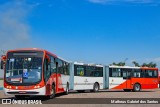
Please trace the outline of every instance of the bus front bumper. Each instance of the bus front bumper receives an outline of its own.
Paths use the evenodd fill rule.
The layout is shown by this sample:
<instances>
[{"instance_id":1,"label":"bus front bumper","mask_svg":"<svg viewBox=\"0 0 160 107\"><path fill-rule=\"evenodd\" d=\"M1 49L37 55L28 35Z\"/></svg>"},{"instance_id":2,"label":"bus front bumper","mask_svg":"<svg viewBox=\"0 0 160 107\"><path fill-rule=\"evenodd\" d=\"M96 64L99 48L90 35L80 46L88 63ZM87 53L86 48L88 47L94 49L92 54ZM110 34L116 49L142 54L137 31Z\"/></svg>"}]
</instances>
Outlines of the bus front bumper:
<instances>
[{"instance_id":1,"label":"bus front bumper","mask_svg":"<svg viewBox=\"0 0 160 107\"><path fill-rule=\"evenodd\" d=\"M46 87L45 86L43 87L38 89L26 90L16 90L4 88L4 91L5 95L46 95Z\"/></svg>"}]
</instances>

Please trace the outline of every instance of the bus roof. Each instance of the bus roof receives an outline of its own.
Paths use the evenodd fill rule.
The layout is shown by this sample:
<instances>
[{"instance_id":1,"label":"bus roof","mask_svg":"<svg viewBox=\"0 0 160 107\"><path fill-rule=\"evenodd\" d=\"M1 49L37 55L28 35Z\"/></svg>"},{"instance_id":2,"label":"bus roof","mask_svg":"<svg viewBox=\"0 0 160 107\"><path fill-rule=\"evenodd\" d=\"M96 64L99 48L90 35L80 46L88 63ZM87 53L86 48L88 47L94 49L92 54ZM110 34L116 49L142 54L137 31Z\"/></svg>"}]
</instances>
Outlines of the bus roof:
<instances>
[{"instance_id":1,"label":"bus roof","mask_svg":"<svg viewBox=\"0 0 160 107\"><path fill-rule=\"evenodd\" d=\"M129 68L136 69L140 69L140 67L136 67L126 66L116 66L112 65L108 67L111 68Z\"/></svg>"},{"instance_id":2,"label":"bus roof","mask_svg":"<svg viewBox=\"0 0 160 107\"><path fill-rule=\"evenodd\" d=\"M58 58L64 61L69 62L67 61L62 58L61 58L54 54L46 50L38 48L22 48L20 49L8 50L7 53L9 52L13 52L24 51L31 51L29 50L33 51L31 50L36 51L42 51L55 57L56 58Z\"/></svg>"},{"instance_id":3,"label":"bus roof","mask_svg":"<svg viewBox=\"0 0 160 107\"><path fill-rule=\"evenodd\" d=\"M108 67L113 68L127 68L136 69L149 70L158 70L158 68L145 67L137 67L125 66L112 66L114 65Z\"/></svg>"},{"instance_id":4,"label":"bus roof","mask_svg":"<svg viewBox=\"0 0 160 107\"><path fill-rule=\"evenodd\" d=\"M158 70L158 68L145 67L141 67L142 70Z\"/></svg>"},{"instance_id":5,"label":"bus roof","mask_svg":"<svg viewBox=\"0 0 160 107\"><path fill-rule=\"evenodd\" d=\"M97 64L89 64L78 62L74 62L74 64L79 65L83 65L92 66L103 67L103 65Z\"/></svg>"}]
</instances>

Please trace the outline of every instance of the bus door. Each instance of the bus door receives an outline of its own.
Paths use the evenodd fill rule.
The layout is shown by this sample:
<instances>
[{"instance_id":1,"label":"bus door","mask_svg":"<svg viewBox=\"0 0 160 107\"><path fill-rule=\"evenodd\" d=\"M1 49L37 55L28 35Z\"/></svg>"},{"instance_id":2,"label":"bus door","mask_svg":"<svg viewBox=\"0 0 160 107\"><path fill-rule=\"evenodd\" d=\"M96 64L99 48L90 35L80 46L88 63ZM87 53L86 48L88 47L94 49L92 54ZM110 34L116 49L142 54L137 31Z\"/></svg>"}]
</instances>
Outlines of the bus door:
<instances>
[{"instance_id":1,"label":"bus door","mask_svg":"<svg viewBox=\"0 0 160 107\"><path fill-rule=\"evenodd\" d=\"M62 77L61 76L63 72L63 64L61 60L57 59L56 64L56 88L57 92L61 92L64 91L62 84Z\"/></svg>"},{"instance_id":2,"label":"bus door","mask_svg":"<svg viewBox=\"0 0 160 107\"><path fill-rule=\"evenodd\" d=\"M132 69L131 69L126 68L122 70L123 76L123 80L125 80L124 84L123 85L123 89L131 89L131 75Z\"/></svg>"},{"instance_id":3,"label":"bus door","mask_svg":"<svg viewBox=\"0 0 160 107\"><path fill-rule=\"evenodd\" d=\"M57 88L59 87L58 84L58 62L56 60L56 91L57 93L59 89Z\"/></svg>"}]
</instances>

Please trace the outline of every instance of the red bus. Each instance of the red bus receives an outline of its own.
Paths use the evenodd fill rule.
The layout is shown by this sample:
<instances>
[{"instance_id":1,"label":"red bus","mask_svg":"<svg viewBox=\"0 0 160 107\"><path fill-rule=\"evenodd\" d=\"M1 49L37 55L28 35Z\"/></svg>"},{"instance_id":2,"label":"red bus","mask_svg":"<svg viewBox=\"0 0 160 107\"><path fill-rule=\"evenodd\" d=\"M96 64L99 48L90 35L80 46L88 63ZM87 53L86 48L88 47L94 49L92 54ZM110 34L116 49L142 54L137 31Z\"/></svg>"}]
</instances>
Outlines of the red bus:
<instances>
[{"instance_id":1,"label":"red bus","mask_svg":"<svg viewBox=\"0 0 160 107\"><path fill-rule=\"evenodd\" d=\"M108 70L109 80L107 81L110 81L105 83L109 83L108 86L109 89L123 89L125 91L140 91L142 89L153 89L158 88L158 68L139 67L135 67L121 66L109 66L109 72Z\"/></svg>"},{"instance_id":2,"label":"red bus","mask_svg":"<svg viewBox=\"0 0 160 107\"><path fill-rule=\"evenodd\" d=\"M30 48L32 49L27 49L9 50L6 55L2 57L1 62L1 66L4 70L4 91L6 95L15 95L15 97L19 99L20 98L28 97L32 95L42 95L46 96L50 98L54 98L55 94L59 93L63 93L68 94L69 88L69 64L68 62L45 50L34 48Z\"/></svg>"}]
</instances>

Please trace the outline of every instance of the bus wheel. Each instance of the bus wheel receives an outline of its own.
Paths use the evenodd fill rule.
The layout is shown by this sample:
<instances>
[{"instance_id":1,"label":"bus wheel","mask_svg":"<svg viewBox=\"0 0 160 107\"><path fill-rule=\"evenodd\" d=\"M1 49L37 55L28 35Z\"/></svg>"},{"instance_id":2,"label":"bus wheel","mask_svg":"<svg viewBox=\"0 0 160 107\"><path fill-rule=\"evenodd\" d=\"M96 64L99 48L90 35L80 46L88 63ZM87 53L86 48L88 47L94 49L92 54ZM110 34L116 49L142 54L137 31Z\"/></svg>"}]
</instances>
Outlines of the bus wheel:
<instances>
[{"instance_id":1,"label":"bus wheel","mask_svg":"<svg viewBox=\"0 0 160 107\"><path fill-rule=\"evenodd\" d=\"M68 95L69 91L69 86L67 82L66 91L63 93L66 95Z\"/></svg>"},{"instance_id":2,"label":"bus wheel","mask_svg":"<svg viewBox=\"0 0 160 107\"><path fill-rule=\"evenodd\" d=\"M52 89L51 94L49 97L51 99L53 99L55 96L55 87L56 86L52 85Z\"/></svg>"},{"instance_id":3,"label":"bus wheel","mask_svg":"<svg viewBox=\"0 0 160 107\"><path fill-rule=\"evenodd\" d=\"M95 83L93 87L93 92L98 92L99 91L99 87L98 83Z\"/></svg>"},{"instance_id":4,"label":"bus wheel","mask_svg":"<svg viewBox=\"0 0 160 107\"><path fill-rule=\"evenodd\" d=\"M133 90L134 92L138 92L142 89L141 88L140 84L135 84Z\"/></svg>"},{"instance_id":5,"label":"bus wheel","mask_svg":"<svg viewBox=\"0 0 160 107\"><path fill-rule=\"evenodd\" d=\"M122 89L126 92L130 92L132 90L130 89Z\"/></svg>"}]
</instances>

